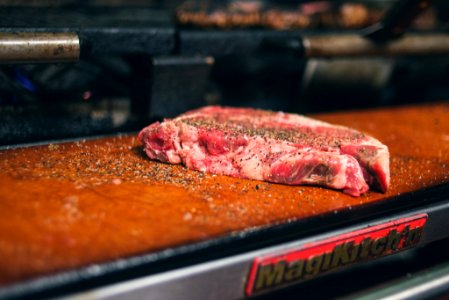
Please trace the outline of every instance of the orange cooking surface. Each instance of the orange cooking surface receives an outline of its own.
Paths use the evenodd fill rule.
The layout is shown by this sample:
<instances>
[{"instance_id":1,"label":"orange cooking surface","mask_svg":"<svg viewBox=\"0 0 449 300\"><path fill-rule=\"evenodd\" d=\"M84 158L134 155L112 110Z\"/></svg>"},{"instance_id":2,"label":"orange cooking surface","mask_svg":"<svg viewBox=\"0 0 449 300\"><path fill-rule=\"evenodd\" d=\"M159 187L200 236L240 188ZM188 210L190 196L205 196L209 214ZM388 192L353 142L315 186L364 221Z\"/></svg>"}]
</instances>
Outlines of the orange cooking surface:
<instances>
[{"instance_id":1,"label":"orange cooking surface","mask_svg":"<svg viewBox=\"0 0 449 300\"><path fill-rule=\"evenodd\" d=\"M449 182L449 102L433 105L320 115L315 117L329 122L350 126L372 135L388 145L391 153L391 186L387 193L369 192L363 196L355 198L336 191L318 187L290 186L205 174L188 170L181 166L160 163L148 160L135 136L127 136L0 151L0 284L3 285L48 274L153 251L226 235L232 232L314 216L325 213L351 209L356 206L376 201L386 201L390 197Z\"/></svg>"}]
</instances>

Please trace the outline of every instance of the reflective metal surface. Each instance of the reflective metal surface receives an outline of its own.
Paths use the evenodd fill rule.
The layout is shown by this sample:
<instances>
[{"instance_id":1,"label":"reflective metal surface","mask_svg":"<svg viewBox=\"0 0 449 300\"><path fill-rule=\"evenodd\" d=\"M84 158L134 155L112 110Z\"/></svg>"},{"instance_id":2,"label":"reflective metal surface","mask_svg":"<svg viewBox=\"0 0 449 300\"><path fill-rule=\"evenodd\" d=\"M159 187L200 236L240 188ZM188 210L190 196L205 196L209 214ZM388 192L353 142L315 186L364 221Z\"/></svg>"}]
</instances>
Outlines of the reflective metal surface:
<instances>
[{"instance_id":1,"label":"reflective metal surface","mask_svg":"<svg viewBox=\"0 0 449 300\"><path fill-rule=\"evenodd\" d=\"M407 217L424 212L428 214L429 218L420 245L449 236L449 228L443 226L433 218L441 214L447 214L449 207L448 203L437 205L410 211L346 228L333 231L320 235L257 250L179 269L125 281L65 296L63 299L71 300L92 299L112 300L125 298L130 299L243 299L245 286L251 264L256 258L273 255L273 253L282 253L297 249L301 249L307 244L331 237L347 233L353 230L372 227L386 220L390 221L399 218ZM437 234L433 234L436 228L444 229ZM437 284L440 285L447 282L439 280Z\"/></svg>"},{"instance_id":2,"label":"reflective metal surface","mask_svg":"<svg viewBox=\"0 0 449 300\"><path fill-rule=\"evenodd\" d=\"M14 32L0 33L0 63L6 64L13 63L26 63L73 62L79 60L80 50L80 43L77 33L36 33Z\"/></svg>"},{"instance_id":3,"label":"reflective metal surface","mask_svg":"<svg viewBox=\"0 0 449 300\"><path fill-rule=\"evenodd\" d=\"M449 34L433 34L431 35L407 35L402 38L389 43L377 43L358 35L335 35L313 36L305 37L304 40L305 55L308 57L345 57L368 56L401 56L436 55L449 54Z\"/></svg>"}]
</instances>

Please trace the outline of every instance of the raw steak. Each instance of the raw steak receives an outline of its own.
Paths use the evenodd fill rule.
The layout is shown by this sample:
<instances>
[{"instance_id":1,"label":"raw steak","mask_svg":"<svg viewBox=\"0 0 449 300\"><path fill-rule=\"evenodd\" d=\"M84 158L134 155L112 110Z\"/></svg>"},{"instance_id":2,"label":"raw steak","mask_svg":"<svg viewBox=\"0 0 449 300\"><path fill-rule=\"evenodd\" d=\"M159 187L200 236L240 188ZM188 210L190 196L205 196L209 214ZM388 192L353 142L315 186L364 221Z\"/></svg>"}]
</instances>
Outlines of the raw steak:
<instances>
[{"instance_id":1,"label":"raw steak","mask_svg":"<svg viewBox=\"0 0 449 300\"><path fill-rule=\"evenodd\" d=\"M360 132L346 127L333 125L299 115L245 108L210 106L184 113L176 118L154 123L142 130L138 137L144 145L145 151L150 158L175 164L183 163L191 169L212 173L292 185L304 184L325 186L336 189L341 189L346 193L356 197L366 192L370 186L385 192L389 184L389 155L388 148L377 140Z\"/></svg>"}]
</instances>

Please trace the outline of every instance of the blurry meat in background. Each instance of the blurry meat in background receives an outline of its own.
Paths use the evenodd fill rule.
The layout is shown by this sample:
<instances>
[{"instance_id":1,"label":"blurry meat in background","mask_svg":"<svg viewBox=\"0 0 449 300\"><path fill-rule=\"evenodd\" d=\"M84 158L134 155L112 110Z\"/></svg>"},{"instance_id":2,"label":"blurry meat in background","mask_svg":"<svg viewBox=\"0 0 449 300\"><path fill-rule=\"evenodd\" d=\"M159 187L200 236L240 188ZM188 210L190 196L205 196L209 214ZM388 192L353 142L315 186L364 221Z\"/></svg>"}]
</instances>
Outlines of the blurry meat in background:
<instances>
[{"instance_id":1,"label":"blurry meat in background","mask_svg":"<svg viewBox=\"0 0 449 300\"><path fill-rule=\"evenodd\" d=\"M305 113L365 108L444 99L449 99L449 56L416 57L306 58L292 46L285 49L269 47L267 41L294 43L304 34L309 35L355 33L381 20L395 1L124 1L62 1L24 1L0 0L0 32L76 32L80 37L81 59L75 63L4 64L0 66L0 141L3 145L122 132L136 131L156 118L169 117L198 106L212 104L248 106ZM434 1L432 6L415 20L410 30L424 35L448 30L449 11L447 1Z\"/></svg>"}]
</instances>

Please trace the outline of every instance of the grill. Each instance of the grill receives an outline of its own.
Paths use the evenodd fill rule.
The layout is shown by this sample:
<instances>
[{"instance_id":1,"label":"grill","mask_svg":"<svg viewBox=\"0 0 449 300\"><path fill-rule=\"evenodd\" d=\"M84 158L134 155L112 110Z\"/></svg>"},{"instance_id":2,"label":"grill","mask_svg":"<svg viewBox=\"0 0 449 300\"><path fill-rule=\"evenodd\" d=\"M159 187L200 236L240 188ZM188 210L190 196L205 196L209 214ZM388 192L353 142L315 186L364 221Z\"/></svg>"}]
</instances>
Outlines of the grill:
<instances>
[{"instance_id":1,"label":"grill","mask_svg":"<svg viewBox=\"0 0 449 300\"><path fill-rule=\"evenodd\" d=\"M433 297L447 294L447 230L449 157L447 112L448 108L448 65L447 4L441 0L423 14L427 1L360 1L354 6L345 2L266 1L190 2L139 2L65 1L22 3L0 1L0 115L3 121L0 125L0 195L0 298L87 297L113 299L132 298L295 298L301 296L325 298L346 297ZM246 106L303 113L323 120L364 130L388 145L392 154L392 188L385 194L370 192L359 199L318 187L292 187L204 174L147 160L134 133L151 122L207 104ZM349 6L351 18L364 11L366 19L341 19ZM434 288L418 289L428 283Z\"/></svg>"}]
</instances>

